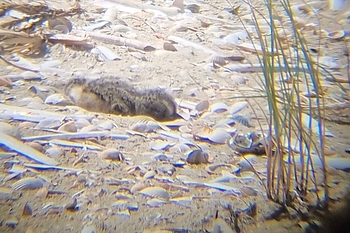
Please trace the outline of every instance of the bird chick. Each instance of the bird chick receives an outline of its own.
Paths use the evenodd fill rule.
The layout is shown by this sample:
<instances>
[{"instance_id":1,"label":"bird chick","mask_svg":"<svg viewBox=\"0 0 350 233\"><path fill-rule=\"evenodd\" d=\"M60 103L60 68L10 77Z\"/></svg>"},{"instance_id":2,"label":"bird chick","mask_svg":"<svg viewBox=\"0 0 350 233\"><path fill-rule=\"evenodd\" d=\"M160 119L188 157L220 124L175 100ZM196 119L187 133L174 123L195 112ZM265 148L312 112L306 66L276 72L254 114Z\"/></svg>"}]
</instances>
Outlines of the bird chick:
<instances>
[{"instance_id":1,"label":"bird chick","mask_svg":"<svg viewBox=\"0 0 350 233\"><path fill-rule=\"evenodd\" d=\"M71 100L74 104L87 110L92 111L113 114L134 116L135 115L145 115L153 117L154 119L162 121L176 119L176 106L175 102L171 96L165 92L157 89L148 89L140 91L137 90L132 86L122 81L109 78L105 79L97 79L89 80L82 78L75 78L68 83L65 88L65 93Z\"/></svg>"}]
</instances>

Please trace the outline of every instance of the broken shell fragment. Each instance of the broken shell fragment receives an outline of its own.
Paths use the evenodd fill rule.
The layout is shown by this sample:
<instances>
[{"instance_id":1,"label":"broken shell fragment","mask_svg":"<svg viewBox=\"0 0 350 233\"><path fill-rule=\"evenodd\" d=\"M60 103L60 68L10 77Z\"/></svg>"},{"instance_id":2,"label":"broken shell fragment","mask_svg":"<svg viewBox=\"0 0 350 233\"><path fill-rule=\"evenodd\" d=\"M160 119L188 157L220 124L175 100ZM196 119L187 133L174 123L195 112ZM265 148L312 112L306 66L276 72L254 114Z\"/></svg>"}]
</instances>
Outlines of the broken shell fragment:
<instances>
[{"instance_id":1,"label":"broken shell fragment","mask_svg":"<svg viewBox=\"0 0 350 233\"><path fill-rule=\"evenodd\" d=\"M230 226L222 219L221 218L217 218L217 220L216 218L213 224L213 229L212 233L220 233L224 232L227 233L232 233L234 232Z\"/></svg>"},{"instance_id":2,"label":"broken shell fragment","mask_svg":"<svg viewBox=\"0 0 350 233\"><path fill-rule=\"evenodd\" d=\"M64 208L67 210L70 210L71 211L76 209L77 203L78 203L76 198L75 198L69 202Z\"/></svg>"},{"instance_id":3,"label":"broken shell fragment","mask_svg":"<svg viewBox=\"0 0 350 233\"><path fill-rule=\"evenodd\" d=\"M81 233L94 233L98 232L97 229L94 224L88 223L90 224L85 225L82 230Z\"/></svg>"},{"instance_id":4,"label":"broken shell fragment","mask_svg":"<svg viewBox=\"0 0 350 233\"><path fill-rule=\"evenodd\" d=\"M208 153L204 152L201 150L194 150L189 152L186 159L187 163L194 164L196 164L209 163L208 159L209 159Z\"/></svg>"},{"instance_id":5,"label":"broken shell fragment","mask_svg":"<svg viewBox=\"0 0 350 233\"><path fill-rule=\"evenodd\" d=\"M214 67L221 66L225 66L227 64L225 58L219 55L214 54L210 56L208 60L209 63L213 64Z\"/></svg>"},{"instance_id":6,"label":"broken shell fragment","mask_svg":"<svg viewBox=\"0 0 350 233\"><path fill-rule=\"evenodd\" d=\"M32 214L33 212L31 207L27 202L24 207L22 212L22 216L32 216Z\"/></svg>"},{"instance_id":7,"label":"broken shell fragment","mask_svg":"<svg viewBox=\"0 0 350 233\"><path fill-rule=\"evenodd\" d=\"M9 188L4 187L0 187L0 201L6 201L11 199L13 191Z\"/></svg>"},{"instance_id":8,"label":"broken shell fragment","mask_svg":"<svg viewBox=\"0 0 350 233\"><path fill-rule=\"evenodd\" d=\"M215 103L211 105L211 112L219 113L224 112L228 110L228 106L224 103Z\"/></svg>"},{"instance_id":9,"label":"broken shell fragment","mask_svg":"<svg viewBox=\"0 0 350 233\"><path fill-rule=\"evenodd\" d=\"M116 149L112 148L110 148L105 150L99 154L99 157L103 159L112 160L123 161L124 159L124 157L122 153Z\"/></svg>"},{"instance_id":10,"label":"broken shell fragment","mask_svg":"<svg viewBox=\"0 0 350 233\"><path fill-rule=\"evenodd\" d=\"M177 51L176 47L171 43L167 42L166 41L163 45L163 49L169 51L173 51L173 52Z\"/></svg>"}]
</instances>

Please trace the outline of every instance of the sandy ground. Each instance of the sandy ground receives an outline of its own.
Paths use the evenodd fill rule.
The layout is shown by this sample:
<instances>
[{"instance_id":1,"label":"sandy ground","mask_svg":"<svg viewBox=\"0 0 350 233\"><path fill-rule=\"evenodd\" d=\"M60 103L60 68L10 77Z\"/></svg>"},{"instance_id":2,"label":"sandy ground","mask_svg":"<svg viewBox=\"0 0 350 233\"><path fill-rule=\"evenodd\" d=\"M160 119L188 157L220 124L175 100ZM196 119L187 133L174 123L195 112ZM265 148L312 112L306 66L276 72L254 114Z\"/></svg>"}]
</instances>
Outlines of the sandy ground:
<instances>
[{"instance_id":1,"label":"sandy ground","mask_svg":"<svg viewBox=\"0 0 350 233\"><path fill-rule=\"evenodd\" d=\"M204 185L230 171L232 176L241 158L226 143L215 143L211 140L193 139L193 132L211 131L220 124L227 123L230 116L229 111L209 112L221 103L229 107L249 97L250 106L239 112L254 126L250 128L238 123L226 130L243 134L253 132L259 128L258 119L263 119L268 107L263 97L255 97L263 94L259 72L250 73L232 72L213 66L209 51L214 50L230 56L245 57L245 62L225 61L230 64L249 64L257 61L254 54L235 47L220 49L213 41L234 32L242 31L238 18L228 12L229 4L221 1L196 1L186 2L187 7L191 2L199 7L199 13L190 13L186 15L169 10L170 1L156 1L151 5L145 2L131 1L132 6L163 10L163 15L151 10L130 13L118 9L111 23L99 29L99 33L139 40L153 47L152 51L144 51L127 46L119 46L89 38L90 45L105 46L118 55L119 59L109 60L93 49L77 46L66 46L60 43L46 45L47 50L39 56L20 58L41 66L39 72L34 73L33 77L23 78L22 70L1 61L0 77L12 78L12 88L0 86L0 121L11 124L10 134L52 157L63 169L34 168L24 165L35 161L20 155L0 158L1 167L0 174L0 232L230 232L223 229L215 231L215 226L230 227L233 232L303 232L306 223L294 209L283 210L279 205L267 200L263 184L265 180L266 156L256 157L256 166L262 180L249 171L220 184L235 188L235 190ZM174 122L158 123L146 117L126 117L90 112L70 104L69 100L54 97L55 104L48 104L47 97L53 94L63 94L65 84L74 77L114 77L129 83L139 89L152 88L161 88L175 98L184 119ZM115 2L81 0L80 5L84 12L66 17L71 23L73 28L69 35L83 36L81 32L105 16L106 8L113 8ZM327 127L335 136L327 142L334 150L333 157L348 158L350 125L327 122ZM345 197L349 186L349 173L340 170L330 169L328 178L331 199L337 202ZM320 41L319 53L336 58L343 68L347 63L347 58L344 54L344 48L350 44L344 40L331 40L326 38ZM33 136L50 135L69 130L73 124L77 132L101 132L99 137L85 137L77 139L63 138L29 138ZM211 164L218 165L217 169L208 171L208 164L193 165L184 162L188 153L199 148L207 153ZM208 49L200 49L179 43L174 44L177 51L163 50L164 43L170 35L203 45ZM39 189L13 190L13 184L24 177L36 177L44 185ZM327 112L327 119L347 124L348 109L337 109ZM208 101L210 107L198 116L193 115L184 107L184 103L194 106L204 100ZM331 19L330 12L325 9L321 17L322 26L333 31L342 29ZM120 161L104 160L102 151L112 148L120 152L124 158ZM134 124L148 124L155 126L154 132L132 131ZM339 94L336 85L331 85L328 92L338 101L348 102ZM249 209L254 202L258 213L251 215L243 213L234 218L233 214ZM318 44L317 36L310 31L310 46ZM338 77L346 77L346 69L339 69ZM169 134L181 136L186 142ZM71 141L76 145L62 145ZM117 135L127 135L121 140ZM314 17L304 19L313 22ZM41 116L50 120L41 121ZM68 129L59 127L68 124ZM10 120L9 115L18 117ZM310 216L315 221L320 218ZM343 87L350 88L347 82ZM324 1L316 1L322 5ZM17 176L9 177L17 172Z\"/></svg>"}]
</instances>

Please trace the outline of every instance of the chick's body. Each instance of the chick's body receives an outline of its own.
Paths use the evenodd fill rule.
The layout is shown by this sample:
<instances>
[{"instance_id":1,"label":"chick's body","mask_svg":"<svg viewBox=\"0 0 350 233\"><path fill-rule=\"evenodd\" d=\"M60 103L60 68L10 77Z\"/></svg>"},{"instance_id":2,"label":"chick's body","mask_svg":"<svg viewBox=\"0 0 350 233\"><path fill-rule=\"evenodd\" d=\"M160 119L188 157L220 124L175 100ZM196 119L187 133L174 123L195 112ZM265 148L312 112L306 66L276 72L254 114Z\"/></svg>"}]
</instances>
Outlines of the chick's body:
<instances>
[{"instance_id":1,"label":"chick's body","mask_svg":"<svg viewBox=\"0 0 350 233\"><path fill-rule=\"evenodd\" d=\"M76 105L91 111L132 116L135 115L145 115L150 116L157 120L170 120L176 117L176 105L172 97L163 91L156 89L150 89L139 91L130 85L122 81L108 78L109 79L99 79L89 80L81 78L77 78L70 81L66 86L65 93L72 101Z\"/></svg>"}]
</instances>

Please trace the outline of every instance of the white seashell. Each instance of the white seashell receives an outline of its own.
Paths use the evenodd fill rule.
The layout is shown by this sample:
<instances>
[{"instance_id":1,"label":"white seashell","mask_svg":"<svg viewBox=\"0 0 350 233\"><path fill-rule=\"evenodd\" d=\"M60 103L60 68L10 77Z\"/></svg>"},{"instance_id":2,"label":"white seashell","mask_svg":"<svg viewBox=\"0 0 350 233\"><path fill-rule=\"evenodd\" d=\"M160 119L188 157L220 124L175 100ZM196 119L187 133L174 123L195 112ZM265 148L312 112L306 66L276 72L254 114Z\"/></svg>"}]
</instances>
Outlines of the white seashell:
<instances>
[{"instance_id":1,"label":"white seashell","mask_svg":"<svg viewBox=\"0 0 350 233\"><path fill-rule=\"evenodd\" d=\"M153 197L151 198L156 198L164 200L169 200L169 194L164 188L158 187L148 187L140 191L140 193L146 196Z\"/></svg>"},{"instance_id":2,"label":"white seashell","mask_svg":"<svg viewBox=\"0 0 350 233\"><path fill-rule=\"evenodd\" d=\"M138 132L143 133L153 132L157 130L162 128L159 124L151 120L146 119L142 119L131 125L130 129Z\"/></svg>"},{"instance_id":3,"label":"white seashell","mask_svg":"<svg viewBox=\"0 0 350 233\"><path fill-rule=\"evenodd\" d=\"M237 180L238 178L238 177L234 175L227 171L222 171L222 177L219 177L209 181L211 182L209 183L213 183L228 182L232 180Z\"/></svg>"},{"instance_id":4,"label":"white seashell","mask_svg":"<svg viewBox=\"0 0 350 233\"><path fill-rule=\"evenodd\" d=\"M202 180L200 180L194 179L188 176L184 175L177 175L176 178L178 180L184 184L188 185L192 185L204 187L205 186Z\"/></svg>"},{"instance_id":5,"label":"white seashell","mask_svg":"<svg viewBox=\"0 0 350 233\"><path fill-rule=\"evenodd\" d=\"M145 179L150 179L154 178L154 177L156 174L157 173L153 170L146 172L143 177Z\"/></svg>"},{"instance_id":6,"label":"white seashell","mask_svg":"<svg viewBox=\"0 0 350 233\"><path fill-rule=\"evenodd\" d=\"M35 189L42 188L44 185L43 181L40 179L32 177L26 177L28 178L24 178L18 181L13 184L12 184L11 188L16 191L20 190L24 190Z\"/></svg>"},{"instance_id":7,"label":"white seashell","mask_svg":"<svg viewBox=\"0 0 350 233\"><path fill-rule=\"evenodd\" d=\"M235 45L238 44L239 38L238 34L237 34L233 33L235 34L230 34L224 37L223 40L224 42Z\"/></svg>"},{"instance_id":8,"label":"white seashell","mask_svg":"<svg viewBox=\"0 0 350 233\"><path fill-rule=\"evenodd\" d=\"M121 57L114 52L110 49L104 46L96 46L96 47L108 60L113 61L117 60L121 60Z\"/></svg>"},{"instance_id":9,"label":"white seashell","mask_svg":"<svg viewBox=\"0 0 350 233\"><path fill-rule=\"evenodd\" d=\"M129 200L133 198L132 195L125 194L123 193L118 193L118 191L115 195L115 198L121 200Z\"/></svg>"},{"instance_id":10,"label":"white seashell","mask_svg":"<svg viewBox=\"0 0 350 233\"><path fill-rule=\"evenodd\" d=\"M191 110L195 110L197 105L196 103L185 100L180 100L176 101L179 107Z\"/></svg>"},{"instance_id":11,"label":"white seashell","mask_svg":"<svg viewBox=\"0 0 350 233\"><path fill-rule=\"evenodd\" d=\"M237 188L230 186L226 185L216 182L208 182L203 184L207 187L218 189L224 191L231 191L237 194L240 194L241 192L239 188Z\"/></svg>"},{"instance_id":12,"label":"white seashell","mask_svg":"<svg viewBox=\"0 0 350 233\"><path fill-rule=\"evenodd\" d=\"M53 94L49 96L45 99L44 103L46 104L59 105L66 105L70 102L61 94Z\"/></svg>"},{"instance_id":13,"label":"white seashell","mask_svg":"<svg viewBox=\"0 0 350 233\"><path fill-rule=\"evenodd\" d=\"M218 113L227 111L228 107L225 103L216 103L212 104L210 108L211 109L211 113L212 112Z\"/></svg>"},{"instance_id":14,"label":"white seashell","mask_svg":"<svg viewBox=\"0 0 350 233\"><path fill-rule=\"evenodd\" d=\"M105 12L102 18L102 20L106 20L107 21L112 22L117 19L118 14L118 10L117 7L110 7L112 8L108 8Z\"/></svg>"},{"instance_id":15,"label":"white seashell","mask_svg":"<svg viewBox=\"0 0 350 233\"><path fill-rule=\"evenodd\" d=\"M156 155L155 156L154 154L153 159L161 161L169 161L173 159L173 156L171 155L166 155L161 153Z\"/></svg>"},{"instance_id":16,"label":"white seashell","mask_svg":"<svg viewBox=\"0 0 350 233\"><path fill-rule=\"evenodd\" d=\"M118 216L125 217L129 218L130 217L130 213L128 209L126 210L117 212L116 215Z\"/></svg>"},{"instance_id":17,"label":"white seashell","mask_svg":"<svg viewBox=\"0 0 350 233\"><path fill-rule=\"evenodd\" d=\"M223 167L231 167L232 165L224 163L216 163L218 164L213 164L209 165L206 167L206 171L210 174L212 174L216 172L214 171L218 168Z\"/></svg>"},{"instance_id":18,"label":"white seashell","mask_svg":"<svg viewBox=\"0 0 350 233\"><path fill-rule=\"evenodd\" d=\"M154 213L152 214L147 216L146 219L148 221L154 221L160 219L161 216L163 216L159 213Z\"/></svg>"},{"instance_id":19,"label":"white seashell","mask_svg":"<svg viewBox=\"0 0 350 233\"><path fill-rule=\"evenodd\" d=\"M124 157L122 153L116 149L112 148L110 148L105 150L100 153L99 152L99 157L103 159L112 160L116 160L120 161L124 160Z\"/></svg>"},{"instance_id":20,"label":"white seashell","mask_svg":"<svg viewBox=\"0 0 350 233\"><path fill-rule=\"evenodd\" d=\"M166 137L168 137L172 139L181 140L182 138L179 134L167 131L162 130L158 132L160 134Z\"/></svg>"},{"instance_id":21,"label":"white seashell","mask_svg":"<svg viewBox=\"0 0 350 233\"><path fill-rule=\"evenodd\" d=\"M220 122L218 123L211 128L216 129L220 129L225 131L231 128L231 126L226 123L222 122Z\"/></svg>"},{"instance_id":22,"label":"white seashell","mask_svg":"<svg viewBox=\"0 0 350 233\"><path fill-rule=\"evenodd\" d=\"M38 123L35 127L37 129L47 129L58 128L61 124L62 123L61 120L55 117L47 117L45 118Z\"/></svg>"},{"instance_id":23,"label":"white seashell","mask_svg":"<svg viewBox=\"0 0 350 233\"><path fill-rule=\"evenodd\" d=\"M201 144L193 145L191 146L196 146L202 150L203 151L208 151L210 149L208 144L206 143L199 143Z\"/></svg>"},{"instance_id":24,"label":"white seashell","mask_svg":"<svg viewBox=\"0 0 350 233\"><path fill-rule=\"evenodd\" d=\"M258 157L254 155L245 155L245 156L241 158L239 162L237 163L242 171L252 171L253 169L252 165L253 167L258 161Z\"/></svg>"},{"instance_id":25,"label":"white seashell","mask_svg":"<svg viewBox=\"0 0 350 233\"><path fill-rule=\"evenodd\" d=\"M248 36L247 32L243 31L239 31L241 32L235 32L237 33L230 34L224 37L223 40L228 43L235 45L237 44L239 40L244 40L248 38Z\"/></svg>"},{"instance_id":26,"label":"white seashell","mask_svg":"<svg viewBox=\"0 0 350 233\"><path fill-rule=\"evenodd\" d=\"M241 188L242 195L245 197L250 196L257 196L258 194L258 193L254 188L247 186L245 186Z\"/></svg>"},{"instance_id":27,"label":"white seashell","mask_svg":"<svg viewBox=\"0 0 350 233\"><path fill-rule=\"evenodd\" d=\"M89 121L87 119L83 118L78 118L80 119L77 119L75 124L77 129L80 129L87 126L91 125Z\"/></svg>"},{"instance_id":28,"label":"white seashell","mask_svg":"<svg viewBox=\"0 0 350 233\"><path fill-rule=\"evenodd\" d=\"M172 188L176 190L178 190L188 192L190 191L189 187L182 185L175 184L171 183L167 184Z\"/></svg>"},{"instance_id":29,"label":"white seashell","mask_svg":"<svg viewBox=\"0 0 350 233\"><path fill-rule=\"evenodd\" d=\"M25 167L19 164L13 164L11 168L8 172L9 173L16 173L20 174L26 172L27 170ZM12 165L12 162L11 163Z\"/></svg>"},{"instance_id":30,"label":"white seashell","mask_svg":"<svg viewBox=\"0 0 350 233\"><path fill-rule=\"evenodd\" d=\"M75 123L74 121L70 121L68 122L67 122L62 125L58 128L58 131L71 132L77 132L77 127L76 129Z\"/></svg>"},{"instance_id":31,"label":"white seashell","mask_svg":"<svg viewBox=\"0 0 350 233\"><path fill-rule=\"evenodd\" d=\"M254 178L255 177L255 173L252 171L241 171L240 174L240 178L243 180L250 180Z\"/></svg>"},{"instance_id":32,"label":"white seashell","mask_svg":"<svg viewBox=\"0 0 350 233\"><path fill-rule=\"evenodd\" d=\"M233 115L239 112L248 106L248 102L244 101L240 101L242 102L237 102L232 105L229 110L231 114L232 115Z\"/></svg>"},{"instance_id":33,"label":"white seashell","mask_svg":"<svg viewBox=\"0 0 350 233\"><path fill-rule=\"evenodd\" d=\"M213 64L214 68L217 68L217 65L221 66L225 66L227 64L226 59L222 56L215 54L211 55L208 59L208 62L211 64Z\"/></svg>"},{"instance_id":34,"label":"white seashell","mask_svg":"<svg viewBox=\"0 0 350 233\"><path fill-rule=\"evenodd\" d=\"M177 179L184 184L188 185L203 186L204 186L204 183L199 181L197 181L187 176L183 175L177 175L176 178Z\"/></svg>"},{"instance_id":35,"label":"white seashell","mask_svg":"<svg viewBox=\"0 0 350 233\"><path fill-rule=\"evenodd\" d=\"M151 207L158 207L167 203L167 201L155 198L152 199L147 201L146 204Z\"/></svg>"},{"instance_id":36,"label":"white seashell","mask_svg":"<svg viewBox=\"0 0 350 233\"><path fill-rule=\"evenodd\" d=\"M111 206L111 208L120 210L124 210L127 209L128 204L128 200L118 200L114 202Z\"/></svg>"},{"instance_id":37,"label":"white seashell","mask_svg":"<svg viewBox=\"0 0 350 233\"><path fill-rule=\"evenodd\" d=\"M231 135L223 130L221 129L215 129L208 135L208 139L212 142L220 144L224 144L228 141L227 140L231 138Z\"/></svg>"},{"instance_id":38,"label":"white seashell","mask_svg":"<svg viewBox=\"0 0 350 233\"><path fill-rule=\"evenodd\" d=\"M0 132L1 132L10 136L15 137L17 133L16 131L17 131L16 127L13 127L15 126L9 124L9 123L4 122L0 122Z\"/></svg>"},{"instance_id":39,"label":"white seashell","mask_svg":"<svg viewBox=\"0 0 350 233\"><path fill-rule=\"evenodd\" d=\"M5 14L3 15L10 16L13 18L20 19L24 19L22 18L28 17L28 15L22 12L17 10L12 9L10 10L5 11Z\"/></svg>"},{"instance_id":40,"label":"white seashell","mask_svg":"<svg viewBox=\"0 0 350 233\"><path fill-rule=\"evenodd\" d=\"M190 207L190 205L191 205L193 201L193 197L179 197L175 198L169 199L171 200L169 201L173 203L181 206Z\"/></svg>"},{"instance_id":41,"label":"white seashell","mask_svg":"<svg viewBox=\"0 0 350 233\"><path fill-rule=\"evenodd\" d=\"M132 31L132 28L129 27L124 25L111 25L113 26L109 26L114 30L112 31L119 32L124 32L124 33Z\"/></svg>"},{"instance_id":42,"label":"white seashell","mask_svg":"<svg viewBox=\"0 0 350 233\"><path fill-rule=\"evenodd\" d=\"M14 228L18 225L19 221L20 220L16 217L13 216L9 218L4 221L4 224L5 226L13 229Z\"/></svg>"},{"instance_id":43,"label":"white seashell","mask_svg":"<svg viewBox=\"0 0 350 233\"><path fill-rule=\"evenodd\" d=\"M102 121L97 124L99 127L100 128L104 130L110 130L114 128L115 127L115 123L113 121L109 120L106 120Z\"/></svg>"},{"instance_id":44,"label":"white seashell","mask_svg":"<svg viewBox=\"0 0 350 233\"><path fill-rule=\"evenodd\" d=\"M146 186L144 183L137 183L130 188L130 193L133 194L134 194L139 191L144 189Z\"/></svg>"},{"instance_id":45,"label":"white seashell","mask_svg":"<svg viewBox=\"0 0 350 233\"><path fill-rule=\"evenodd\" d=\"M198 112L201 112L207 110L209 107L209 101L207 100L203 100L197 104L195 108Z\"/></svg>"},{"instance_id":46,"label":"white seashell","mask_svg":"<svg viewBox=\"0 0 350 233\"><path fill-rule=\"evenodd\" d=\"M233 75L229 78L233 81L232 85L238 85L247 84L248 80L247 78L241 75Z\"/></svg>"},{"instance_id":47,"label":"white seashell","mask_svg":"<svg viewBox=\"0 0 350 233\"><path fill-rule=\"evenodd\" d=\"M12 190L12 189L4 187L0 187L0 201L6 201L11 199L13 191Z\"/></svg>"},{"instance_id":48,"label":"white seashell","mask_svg":"<svg viewBox=\"0 0 350 233\"><path fill-rule=\"evenodd\" d=\"M98 131L98 126L94 125L89 125L87 126L86 126L82 128L81 128L79 132L81 133L85 133L94 131Z\"/></svg>"},{"instance_id":49,"label":"white seashell","mask_svg":"<svg viewBox=\"0 0 350 233\"><path fill-rule=\"evenodd\" d=\"M163 141L154 141L150 143L150 147L152 150L161 151L159 150L164 150L170 146L171 144L169 142Z\"/></svg>"},{"instance_id":50,"label":"white seashell","mask_svg":"<svg viewBox=\"0 0 350 233\"><path fill-rule=\"evenodd\" d=\"M239 123L247 127L254 127L246 117L242 115L234 115L230 118L236 122L234 123Z\"/></svg>"},{"instance_id":51,"label":"white seashell","mask_svg":"<svg viewBox=\"0 0 350 233\"><path fill-rule=\"evenodd\" d=\"M175 167L181 167L181 168L185 166L186 164L186 162L182 161L177 161L171 164Z\"/></svg>"},{"instance_id":52,"label":"white seashell","mask_svg":"<svg viewBox=\"0 0 350 233\"><path fill-rule=\"evenodd\" d=\"M136 202L129 202L127 207L129 211L137 211L139 208L138 203Z\"/></svg>"},{"instance_id":53,"label":"white seashell","mask_svg":"<svg viewBox=\"0 0 350 233\"><path fill-rule=\"evenodd\" d=\"M53 147L48 148L45 152L45 154L51 158L53 158L57 159L61 157L64 153L61 149L55 146Z\"/></svg>"},{"instance_id":54,"label":"white seashell","mask_svg":"<svg viewBox=\"0 0 350 233\"><path fill-rule=\"evenodd\" d=\"M165 183L169 183L167 184L171 183L174 183L174 180L168 176L157 176L155 179L160 182Z\"/></svg>"},{"instance_id":55,"label":"white seashell","mask_svg":"<svg viewBox=\"0 0 350 233\"><path fill-rule=\"evenodd\" d=\"M189 152L186 159L187 163L194 164L208 163L208 161L209 155L201 150L193 150Z\"/></svg>"},{"instance_id":56,"label":"white seashell","mask_svg":"<svg viewBox=\"0 0 350 233\"><path fill-rule=\"evenodd\" d=\"M169 175L171 175L175 172L175 168L174 166L169 164L165 164L165 165L160 166L156 169L158 170L165 173Z\"/></svg>"}]
</instances>

